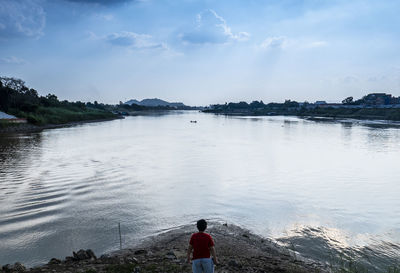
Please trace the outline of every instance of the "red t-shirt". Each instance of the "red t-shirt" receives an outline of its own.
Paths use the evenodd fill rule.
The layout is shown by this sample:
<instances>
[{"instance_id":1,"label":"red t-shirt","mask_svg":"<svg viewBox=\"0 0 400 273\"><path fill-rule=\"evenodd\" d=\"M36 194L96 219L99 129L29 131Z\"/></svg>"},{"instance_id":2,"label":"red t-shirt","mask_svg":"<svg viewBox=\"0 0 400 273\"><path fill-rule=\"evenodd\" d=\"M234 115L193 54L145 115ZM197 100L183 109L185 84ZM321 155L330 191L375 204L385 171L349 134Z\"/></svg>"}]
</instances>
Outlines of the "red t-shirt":
<instances>
[{"instance_id":1,"label":"red t-shirt","mask_svg":"<svg viewBox=\"0 0 400 273\"><path fill-rule=\"evenodd\" d=\"M202 232L198 232L200 233L195 233L191 235L190 241L190 245L192 245L193 249L193 260L203 258L210 258L210 247L214 246L214 242L212 238L209 234Z\"/></svg>"}]
</instances>

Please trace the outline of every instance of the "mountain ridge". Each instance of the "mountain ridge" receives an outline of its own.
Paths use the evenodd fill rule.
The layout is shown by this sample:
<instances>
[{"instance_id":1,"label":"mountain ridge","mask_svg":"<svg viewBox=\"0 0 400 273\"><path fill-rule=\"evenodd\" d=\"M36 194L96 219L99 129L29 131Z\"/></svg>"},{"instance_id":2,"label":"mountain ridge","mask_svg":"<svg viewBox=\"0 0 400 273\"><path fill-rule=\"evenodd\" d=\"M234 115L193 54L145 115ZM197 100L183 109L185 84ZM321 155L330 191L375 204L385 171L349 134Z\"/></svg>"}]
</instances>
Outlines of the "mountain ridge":
<instances>
[{"instance_id":1,"label":"mountain ridge","mask_svg":"<svg viewBox=\"0 0 400 273\"><path fill-rule=\"evenodd\" d=\"M161 106L180 107L186 107L186 105L181 102L170 102L156 98L152 98L150 99L144 99L140 101L139 101L135 99L128 100L128 101L124 103L130 105L135 104L143 106L154 107Z\"/></svg>"}]
</instances>

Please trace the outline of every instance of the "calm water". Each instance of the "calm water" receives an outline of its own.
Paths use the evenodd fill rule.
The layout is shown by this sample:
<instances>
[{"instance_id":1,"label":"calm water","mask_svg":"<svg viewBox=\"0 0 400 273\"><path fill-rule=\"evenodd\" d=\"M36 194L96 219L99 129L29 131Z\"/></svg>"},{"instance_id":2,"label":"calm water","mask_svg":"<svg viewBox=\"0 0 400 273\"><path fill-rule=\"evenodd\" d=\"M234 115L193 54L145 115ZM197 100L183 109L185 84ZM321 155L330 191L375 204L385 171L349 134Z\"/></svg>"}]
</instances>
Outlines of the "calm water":
<instances>
[{"instance_id":1,"label":"calm water","mask_svg":"<svg viewBox=\"0 0 400 273\"><path fill-rule=\"evenodd\" d=\"M98 254L117 249L119 245L117 224L121 222L124 245L132 244L146 236L174 227L191 223L201 217L240 225L264 236L274 238L306 256L330 261L335 260L339 252L352 255L368 266L372 265L380 269L400 261L400 129L350 123L322 123L287 117L228 117L192 112L177 112L165 115L140 116L107 122L87 124L68 128L48 130L38 133L0 136L0 264L12 263L18 260L30 266L46 262L53 257L64 257L81 248L91 248Z\"/></svg>"}]
</instances>

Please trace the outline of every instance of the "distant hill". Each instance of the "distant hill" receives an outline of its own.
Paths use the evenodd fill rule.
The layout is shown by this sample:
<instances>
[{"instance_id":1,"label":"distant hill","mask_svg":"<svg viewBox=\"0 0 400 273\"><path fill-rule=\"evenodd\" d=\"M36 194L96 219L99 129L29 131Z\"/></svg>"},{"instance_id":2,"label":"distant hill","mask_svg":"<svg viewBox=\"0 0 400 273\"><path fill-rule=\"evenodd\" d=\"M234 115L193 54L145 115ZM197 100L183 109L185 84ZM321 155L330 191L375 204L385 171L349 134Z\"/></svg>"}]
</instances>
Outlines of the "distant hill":
<instances>
[{"instance_id":1,"label":"distant hill","mask_svg":"<svg viewBox=\"0 0 400 273\"><path fill-rule=\"evenodd\" d=\"M141 101L135 100L137 99L132 99L124 103L130 105L135 104L143 106L152 107L162 106L166 106L180 108L187 107L187 106L180 102L169 102L156 98L152 98L154 99L144 99Z\"/></svg>"}]
</instances>

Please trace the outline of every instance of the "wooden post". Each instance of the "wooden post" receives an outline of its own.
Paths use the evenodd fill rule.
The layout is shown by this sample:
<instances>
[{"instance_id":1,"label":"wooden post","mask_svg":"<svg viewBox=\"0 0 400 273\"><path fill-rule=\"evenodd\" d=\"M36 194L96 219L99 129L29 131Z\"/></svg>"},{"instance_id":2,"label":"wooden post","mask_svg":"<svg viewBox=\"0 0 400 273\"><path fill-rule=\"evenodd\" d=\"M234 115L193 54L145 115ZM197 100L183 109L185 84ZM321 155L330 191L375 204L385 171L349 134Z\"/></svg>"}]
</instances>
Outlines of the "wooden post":
<instances>
[{"instance_id":1,"label":"wooden post","mask_svg":"<svg viewBox=\"0 0 400 273\"><path fill-rule=\"evenodd\" d=\"M120 221L118 224L119 234L120 246L120 250L122 250L122 243L121 232Z\"/></svg>"}]
</instances>

